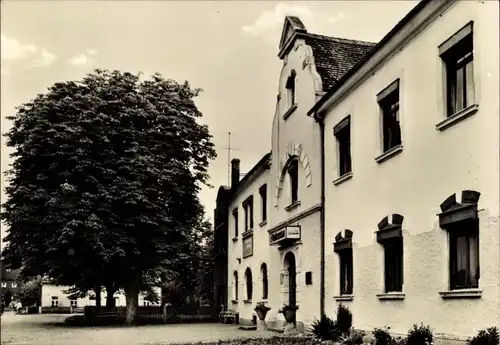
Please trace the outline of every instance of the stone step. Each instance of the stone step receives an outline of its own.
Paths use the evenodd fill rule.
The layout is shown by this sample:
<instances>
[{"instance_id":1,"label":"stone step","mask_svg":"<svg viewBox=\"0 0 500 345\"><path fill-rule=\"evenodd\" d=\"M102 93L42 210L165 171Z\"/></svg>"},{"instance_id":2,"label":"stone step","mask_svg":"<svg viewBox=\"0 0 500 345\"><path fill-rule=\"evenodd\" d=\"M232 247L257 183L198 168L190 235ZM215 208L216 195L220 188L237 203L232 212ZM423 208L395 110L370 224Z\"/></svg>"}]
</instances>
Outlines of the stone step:
<instances>
[{"instance_id":1,"label":"stone step","mask_svg":"<svg viewBox=\"0 0 500 345\"><path fill-rule=\"evenodd\" d=\"M284 327L269 327L268 330L273 332L280 333L284 333Z\"/></svg>"},{"instance_id":2,"label":"stone step","mask_svg":"<svg viewBox=\"0 0 500 345\"><path fill-rule=\"evenodd\" d=\"M255 325L240 325L239 328L241 330L257 330L257 326Z\"/></svg>"}]
</instances>

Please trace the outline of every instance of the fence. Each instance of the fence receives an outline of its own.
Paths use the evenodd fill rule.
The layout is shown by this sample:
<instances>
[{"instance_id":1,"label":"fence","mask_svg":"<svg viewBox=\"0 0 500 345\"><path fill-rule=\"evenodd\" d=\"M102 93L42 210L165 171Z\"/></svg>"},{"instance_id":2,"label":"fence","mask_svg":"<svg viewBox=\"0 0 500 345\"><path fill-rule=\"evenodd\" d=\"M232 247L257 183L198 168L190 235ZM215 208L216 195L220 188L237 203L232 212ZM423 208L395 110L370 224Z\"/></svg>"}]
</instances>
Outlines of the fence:
<instances>
[{"instance_id":1,"label":"fence","mask_svg":"<svg viewBox=\"0 0 500 345\"><path fill-rule=\"evenodd\" d=\"M67 307L54 307L51 306L47 307L37 307L38 309L38 313L47 314L47 313L56 314L65 314L82 313L84 312L84 308L80 307L71 307L73 306ZM27 310L28 313L36 313L36 312L29 310L30 311Z\"/></svg>"},{"instance_id":2,"label":"fence","mask_svg":"<svg viewBox=\"0 0 500 345\"><path fill-rule=\"evenodd\" d=\"M139 319L141 323L168 323L191 322L207 322L214 321L211 308L212 307L204 306L196 308L191 307L175 308L168 306L161 307L138 307L139 313ZM100 307L99 312L97 312L95 306L87 306L84 311L86 320L90 322L100 322L104 320L120 322L124 321L126 317L126 307Z\"/></svg>"}]
</instances>

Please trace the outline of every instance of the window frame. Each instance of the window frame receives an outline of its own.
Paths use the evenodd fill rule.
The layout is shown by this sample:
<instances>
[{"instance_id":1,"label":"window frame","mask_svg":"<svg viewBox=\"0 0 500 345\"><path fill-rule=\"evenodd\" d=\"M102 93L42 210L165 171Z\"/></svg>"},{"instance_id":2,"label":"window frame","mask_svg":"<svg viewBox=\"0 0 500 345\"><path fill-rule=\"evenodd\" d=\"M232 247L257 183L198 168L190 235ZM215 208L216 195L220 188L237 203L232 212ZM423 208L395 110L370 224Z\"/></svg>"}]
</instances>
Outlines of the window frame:
<instances>
[{"instance_id":1,"label":"window frame","mask_svg":"<svg viewBox=\"0 0 500 345\"><path fill-rule=\"evenodd\" d=\"M447 119L476 104L476 94L474 64L474 38L473 21L470 21L438 47L440 57L444 67L444 88L445 116ZM458 100L457 93L459 82L458 78L459 72L463 73L461 84L461 104L458 104ZM470 78L469 78L467 66L470 66Z\"/></svg>"},{"instance_id":2,"label":"window frame","mask_svg":"<svg viewBox=\"0 0 500 345\"><path fill-rule=\"evenodd\" d=\"M352 248L348 248L338 252L340 269L339 268L340 276L340 281L339 287L341 296L348 295L353 295L353 252ZM347 283L345 278L346 273L347 275Z\"/></svg>"},{"instance_id":3,"label":"window frame","mask_svg":"<svg viewBox=\"0 0 500 345\"><path fill-rule=\"evenodd\" d=\"M234 300L238 301L239 295L239 285L238 287L239 281L238 273L239 272L235 271L233 273L233 283L234 291L233 289L234 296Z\"/></svg>"},{"instance_id":4,"label":"window frame","mask_svg":"<svg viewBox=\"0 0 500 345\"><path fill-rule=\"evenodd\" d=\"M480 270L480 248L479 219L467 219L453 224L449 226L448 236L449 246L449 287L450 291L466 289L474 289L479 288ZM466 273L468 282L463 283L458 282L459 278L457 277L459 273L458 268L458 242L459 238L465 238L467 242L467 249L465 255L468 267ZM471 250L475 251L476 268L471 268ZM470 238L475 238L475 242L471 248ZM470 278L474 270L476 275L477 276Z\"/></svg>"},{"instance_id":5,"label":"window frame","mask_svg":"<svg viewBox=\"0 0 500 345\"><path fill-rule=\"evenodd\" d=\"M58 307L59 305L59 300L58 296L52 296L51 301L51 307Z\"/></svg>"},{"instance_id":6,"label":"window frame","mask_svg":"<svg viewBox=\"0 0 500 345\"><path fill-rule=\"evenodd\" d=\"M244 215L245 219L244 226L245 224L244 231L248 231L254 228L254 210L253 195L250 195L242 204L242 206L244 210Z\"/></svg>"},{"instance_id":7,"label":"window frame","mask_svg":"<svg viewBox=\"0 0 500 345\"><path fill-rule=\"evenodd\" d=\"M246 295L246 299L247 301L251 301L253 297L253 276L250 268L248 266L247 269L245 271L245 279Z\"/></svg>"},{"instance_id":8,"label":"window frame","mask_svg":"<svg viewBox=\"0 0 500 345\"><path fill-rule=\"evenodd\" d=\"M237 239L239 235L239 229L238 224L239 226L239 221L238 208L234 208L232 212L233 221L234 225L234 238Z\"/></svg>"},{"instance_id":9,"label":"window frame","mask_svg":"<svg viewBox=\"0 0 500 345\"><path fill-rule=\"evenodd\" d=\"M267 265L266 263L262 263L261 267L262 283L262 299L267 301L269 293L268 274Z\"/></svg>"},{"instance_id":10,"label":"window frame","mask_svg":"<svg viewBox=\"0 0 500 345\"><path fill-rule=\"evenodd\" d=\"M295 70L292 70L287 80L286 85L287 93L288 109L289 109L293 108L296 104L296 81L297 75Z\"/></svg>"},{"instance_id":11,"label":"window frame","mask_svg":"<svg viewBox=\"0 0 500 345\"><path fill-rule=\"evenodd\" d=\"M263 184L259 189L259 194L261 198L261 222L266 222L267 220L267 184Z\"/></svg>"},{"instance_id":12,"label":"window frame","mask_svg":"<svg viewBox=\"0 0 500 345\"><path fill-rule=\"evenodd\" d=\"M402 132L401 127L400 104L401 99L400 90L400 80L397 79L377 95L377 102L380 110L381 116L382 152L385 153L396 148L397 147L402 145Z\"/></svg>"},{"instance_id":13,"label":"window frame","mask_svg":"<svg viewBox=\"0 0 500 345\"><path fill-rule=\"evenodd\" d=\"M384 289L385 293L398 292L403 292L404 280L404 249L403 238L392 238L385 241L383 245L384 249Z\"/></svg>"},{"instance_id":14,"label":"window frame","mask_svg":"<svg viewBox=\"0 0 500 345\"><path fill-rule=\"evenodd\" d=\"M290 191L291 205L297 203L299 200L298 192L299 186L299 177L298 160L297 158L293 158L289 163L288 167L287 168L287 173L290 180Z\"/></svg>"},{"instance_id":15,"label":"window frame","mask_svg":"<svg viewBox=\"0 0 500 345\"><path fill-rule=\"evenodd\" d=\"M351 129L350 116L347 117L340 121L334 128L334 135L336 139L337 143L337 147L339 176L340 177L352 172L351 140Z\"/></svg>"}]
</instances>

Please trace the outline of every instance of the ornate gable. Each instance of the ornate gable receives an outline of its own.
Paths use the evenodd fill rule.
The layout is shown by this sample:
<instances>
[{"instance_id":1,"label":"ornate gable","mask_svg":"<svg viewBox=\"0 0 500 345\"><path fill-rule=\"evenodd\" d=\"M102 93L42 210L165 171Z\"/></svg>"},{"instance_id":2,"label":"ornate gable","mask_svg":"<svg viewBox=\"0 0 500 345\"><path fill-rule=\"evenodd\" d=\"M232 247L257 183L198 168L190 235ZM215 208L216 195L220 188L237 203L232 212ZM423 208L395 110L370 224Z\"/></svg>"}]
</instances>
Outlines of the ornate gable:
<instances>
[{"instance_id":1,"label":"ornate gable","mask_svg":"<svg viewBox=\"0 0 500 345\"><path fill-rule=\"evenodd\" d=\"M304 25L298 17L290 16L286 16L285 19L280 40L279 47L280 53L287 46L290 40L296 31L297 32L306 33L307 31Z\"/></svg>"}]
</instances>

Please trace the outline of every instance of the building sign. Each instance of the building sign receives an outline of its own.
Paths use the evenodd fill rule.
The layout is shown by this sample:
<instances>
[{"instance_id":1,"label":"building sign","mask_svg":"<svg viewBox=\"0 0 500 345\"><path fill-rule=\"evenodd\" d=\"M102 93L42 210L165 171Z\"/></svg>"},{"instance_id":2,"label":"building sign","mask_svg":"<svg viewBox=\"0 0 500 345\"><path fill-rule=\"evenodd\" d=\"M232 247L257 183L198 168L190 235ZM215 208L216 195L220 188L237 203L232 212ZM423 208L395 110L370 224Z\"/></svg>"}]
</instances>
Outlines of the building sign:
<instances>
[{"instance_id":1,"label":"building sign","mask_svg":"<svg viewBox=\"0 0 500 345\"><path fill-rule=\"evenodd\" d=\"M293 226L287 226L274 232L269 235L271 245L276 244L278 244L284 241L291 240L299 240L301 237L301 229L299 225L295 225Z\"/></svg>"},{"instance_id":2,"label":"building sign","mask_svg":"<svg viewBox=\"0 0 500 345\"><path fill-rule=\"evenodd\" d=\"M250 236L246 237L245 237L242 242L243 247L242 249L243 253L242 254L243 258L245 258L253 255L253 235Z\"/></svg>"}]
</instances>

